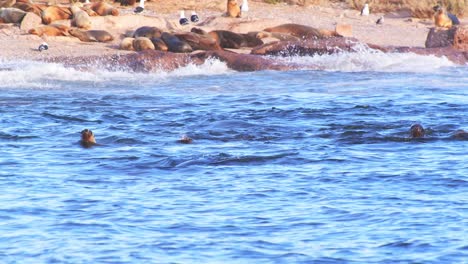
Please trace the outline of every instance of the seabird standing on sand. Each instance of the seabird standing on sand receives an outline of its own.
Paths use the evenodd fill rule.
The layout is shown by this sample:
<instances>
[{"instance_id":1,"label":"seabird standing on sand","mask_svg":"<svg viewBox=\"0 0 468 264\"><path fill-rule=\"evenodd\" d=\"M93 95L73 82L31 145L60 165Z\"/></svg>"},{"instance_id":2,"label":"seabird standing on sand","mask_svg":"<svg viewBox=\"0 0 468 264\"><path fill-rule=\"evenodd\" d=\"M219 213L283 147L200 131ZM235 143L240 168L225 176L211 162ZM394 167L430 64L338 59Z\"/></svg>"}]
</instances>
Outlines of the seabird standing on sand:
<instances>
[{"instance_id":1,"label":"seabird standing on sand","mask_svg":"<svg viewBox=\"0 0 468 264\"><path fill-rule=\"evenodd\" d=\"M248 12L249 10L248 2L247 0L243 0L243 2L241 6L240 5L241 12Z\"/></svg>"},{"instance_id":2,"label":"seabird standing on sand","mask_svg":"<svg viewBox=\"0 0 468 264\"><path fill-rule=\"evenodd\" d=\"M180 10L180 15L179 24L183 26L186 25L190 24L189 23L189 21L185 16L185 14L183 10L181 12Z\"/></svg>"},{"instance_id":3,"label":"seabird standing on sand","mask_svg":"<svg viewBox=\"0 0 468 264\"><path fill-rule=\"evenodd\" d=\"M383 24L384 22L384 16L381 16L376 22L376 24L380 25L378 24Z\"/></svg>"},{"instance_id":4,"label":"seabird standing on sand","mask_svg":"<svg viewBox=\"0 0 468 264\"><path fill-rule=\"evenodd\" d=\"M367 2L366 2L364 6L361 11L361 16L369 16L370 12L369 10L369 6Z\"/></svg>"},{"instance_id":5,"label":"seabird standing on sand","mask_svg":"<svg viewBox=\"0 0 468 264\"><path fill-rule=\"evenodd\" d=\"M134 13L142 13L144 10L144 0L140 0L139 3L138 8L137 6L134 10Z\"/></svg>"},{"instance_id":6,"label":"seabird standing on sand","mask_svg":"<svg viewBox=\"0 0 468 264\"><path fill-rule=\"evenodd\" d=\"M195 11L192 11L192 14L190 18L191 22L195 23L199 22L199 18Z\"/></svg>"},{"instance_id":7,"label":"seabird standing on sand","mask_svg":"<svg viewBox=\"0 0 468 264\"><path fill-rule=\"evenodd\" d=\"M43 43L39 45L38 50L39 51L41 52L45 50L48 50L48 44L45 42L43 42Z\"/></svg>"}]
</instances>

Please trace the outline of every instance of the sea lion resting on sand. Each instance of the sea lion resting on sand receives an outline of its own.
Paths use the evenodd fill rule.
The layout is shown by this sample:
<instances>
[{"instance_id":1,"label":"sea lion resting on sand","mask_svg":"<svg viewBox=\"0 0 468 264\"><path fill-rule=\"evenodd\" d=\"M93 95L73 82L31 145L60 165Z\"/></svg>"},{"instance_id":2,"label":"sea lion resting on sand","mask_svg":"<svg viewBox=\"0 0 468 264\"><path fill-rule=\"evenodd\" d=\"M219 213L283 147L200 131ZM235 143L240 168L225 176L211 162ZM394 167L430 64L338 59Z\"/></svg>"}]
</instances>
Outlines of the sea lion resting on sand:
<instances>
[{"instance_id":1,"label":"sea lion resting on sand","mask_svg":"<svg viewBox=\"0 0 468 264\"><path fill-rule=\"evenodd\" d=\"M0 8L8 8L13 6L16 2L16 0L0 0Z\"/></svg>"},{"instance_id":2,"label":"sea lion resting on sand","mask_svg":"<svg viewBox=\"0 0 468 264\"><path fill-rule=\"evenodd\" d=\"M30 29L28 33L40 36L46 35L47 36L68 36L69 27L68 27L64 25L56 24L52 24L50 25L41 26L34 28Z\"/></svg>"},{"instance_id":3,"label":"sea lion resting on sand","mask_svg":"<svg viewBox=\"0 0 468 264\"><path fill-rule=\"evenodd\" d=\"M275 38L281 41L298 41L301 39L297 37L289 34L276 32L271 32L261 31L257 33L256 36L258 39L271 38Z\"/></svg>"},{"instance_id":4,"label":"sea lion resting on sand","mask_svg":"<svg viewBox=\"0 0 468 264\"><path fill-rule=\"evenodd\" d=\"M88 13L83 10L78 6L76 5L74 5L70 8L73 15L73 17L71 23L72 26L75 26L79 28L85 29L87 30L91 28L91 21L89 16Z\"/></svg>"},{"instance_id":5,"label":"sea lion resting on sand","mask_svg":"<svg viewBox=\"0 0 468 264\"><path fill-rule=\"evenodd\" d=\"M100 16L106 16L108 15L117 16L119 15L119 11L111 5L103 1L99 1L92 4L90 8L94 11Z\"/></svg>"},{"instance_id":6,"label":"sea lion resting on sand","mask_svg":"<svg viewBox=\"0 0 468 264\"><path fill-rule=\"evenodd\" d=\"M193 50L189 44L181 40L177 37L176 36L166 32L162 33L161 38L167 46L169 51L173 52L180 53L192 52Z\"/></svg>"},{"instance_id":7,"label":"sea lion resting on sand","mask_svg":"<svg viewBox=\"0 0 468 264\"><path fill-rule=\"evenodd\" d=\"M81 140L79 141L82 146L85 147L90 147L97 144L96 143L95 137L92 131L88 129L85 129L81 131Z\"/></svg>"},{"instance_id":8,"label":"sea lion resting on sand","mask_svg":"<svg viewBox=\"0 0 468 264\"><path fill-rule=\"evenodd\" d=\"M0 20L4 23L21 23L22 20L26 14L26 12L22 10L15 8L0 8Z\"/></svg>"},{"instance_id":9,"label":"sea lion resting on sand","mask_svg":"<svg viewBox=\"0 0 468 264\"><path fill-rule=\"evenodd\" d=\"M227 16L235 18L240 18L241 16L241 10L236 0L228 0L227 3Z\"/></svg>"},{"instance_id":10,"label":"sea lion resting on sand","mask_svg":"<svg viewBox=\"0 0 468 264\"><path fill-rule=\"evenodd\" d=\"M154 45L150 39L146 37L137 37L139 38L135 38L132 43L133 49L136 51L151 50L155 50L155 46Z\"/></svg>"},{"instance_id":11,"label":"sea lion resting on sand","mask_svg":"<svg viewBox=\"0 0 468 264\"><path fill-rule=\"evenodd\" d=\"M256 37L257 33L249 34L240 34L233 32L225 30L216 30L208 33L211 37L213 37L222 48L238 49L242 47L255 47L264 44L261 40Z\"/></svg>"},{"instance_id":12,"label":"sea lion resting on sand","mask_svg":"<svg viewBox=\"0 0 468 264\"><path fill-rule=\"evenodd\" d=\"M199 34L192 32L185 32L181 33L177 33L176 36L183 41L187 43L191 46L193 50L220 50L221 48L215 38L214 38L208 34Z\"/></svg>"},{"instance_id":13,"label":"sea lion resting on sand","mask_svg":"<svg viewBox=\"0 0 468 264\"><path fill-rule=\"evenodd\" d=\"M72 13L70 9L71 8L56 6L49 6L42 11L41 15L43 23L47 25L53 22L53 21L62 20L67 20L72 18Z\"/></svg>"},{"instance_id":14,"label":"sea lion resting on sand","mask_svg":"<svg viewBox=\"0 0 468 264\"><path fill-rule=\"evenodd\" d=\"M17 1L13 6L15 8L17 8L26 12L31 12L35 14L40 17L41 17L42 12L46 7L47 6L35 4L27 2L21 2Z\"/></svg>"},{"instance_id":15,"label":"sea lion resting on sand","mask_svg":"<svg viewBox=\"0 0 468 264\"><path fill-rule=\"evenodd\" d=\"M151 38L160 38L162 34L162 30L156 27L144 26L139 28L134 32L133 37L134 38L142 37Z\"/></svg>"},{"instance_id":16,"label":"sea lion resting on sand","mask_svg":"<svg viewBox=\"0 0 468 264\"><path fill-rule=\"evenodd\" d=\"M84 31L79 29L73 28L68 31L71 36L77 37L80 41L87 42L108 42L113 40L114 39L112 35L108 32L104 30L92 30Z\"/></svg>"},{"instance_id":17,"label":"sea lion resting on sand","mask_svg":"<svg viewBox=\"0 0 468 264\"><path fill-rule=\"evenodd\" d=\"M274 33L272 32L279 33L289 34L296 37L302 39L318 39L332 37L339 37L341 36L334 31L313 28L313 27L298 24L294 24L284 24L274 27L264 29L264 31Z\"/></svg>"},{"instance_id":18,"label":"sea lion resting on sand","mask_svg":"<svg viewBox=\"0 0 468 264\"><path fill-rule=\"evenodd\" d=\"M122 40L119 46L119 49L122 50L127 50L131 51L134 50L133 44L134 38L127 37Z\"/></svg>"}]
</instances>

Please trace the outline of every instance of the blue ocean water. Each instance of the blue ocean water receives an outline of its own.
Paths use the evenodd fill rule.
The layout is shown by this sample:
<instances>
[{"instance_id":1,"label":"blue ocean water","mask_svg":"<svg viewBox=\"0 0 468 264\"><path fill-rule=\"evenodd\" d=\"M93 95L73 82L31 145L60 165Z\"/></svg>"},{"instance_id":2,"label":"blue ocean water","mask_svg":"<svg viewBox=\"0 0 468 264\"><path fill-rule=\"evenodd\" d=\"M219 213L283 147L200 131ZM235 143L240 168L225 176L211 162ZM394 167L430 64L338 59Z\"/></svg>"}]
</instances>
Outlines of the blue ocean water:
<instances>
[{"instance_id":1,"label":"blue ocean water","mask_svg":"<svg viewBox=\"0 0 468 264\"><path fill-rule=\"evenodd\" d=\"M89 71L78 71L56 64L22 61L0 61L0 68L0 230L0 263L468 263L468 170L467 139L454 137L455 130L468 129L468 67L451 65L446 59L405 54L369 54L361 53L281 59L308 65L320 65L321 71L302 70L285 72L267 71L243 73L231 71L220 61L210 61L201 66L190 66L171 72L160 71L149 73L113 72L90 67ZM87 149L79 146L80 131L86 128L93 130L99 145ZM423 124L428 135L422 139L409 139L409 127L415 123ZM181 144L177 141L185 134L193 139L193 144Z\"/></svg>"}]
</instances>

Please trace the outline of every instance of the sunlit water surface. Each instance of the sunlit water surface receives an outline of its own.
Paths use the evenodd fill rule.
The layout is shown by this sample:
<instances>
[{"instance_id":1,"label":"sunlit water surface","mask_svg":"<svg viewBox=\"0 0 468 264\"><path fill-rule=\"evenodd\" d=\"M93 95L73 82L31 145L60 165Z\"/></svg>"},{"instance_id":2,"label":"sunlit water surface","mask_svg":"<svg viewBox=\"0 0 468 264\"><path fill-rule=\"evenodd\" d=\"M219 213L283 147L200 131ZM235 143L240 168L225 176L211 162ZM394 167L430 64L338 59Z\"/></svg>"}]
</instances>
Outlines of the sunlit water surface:
<instances>
[{"instance_id":1,"label":"sunlit water surface","mask_svg":"<svg viewBox=\"0 0 468 264\"><path fill-rule=\"evenodd\" d=\"M72 70L56 64L0 61L0 189L0 262L5 263L465 263L468 258L468 171L467 138L453 136L455 131L468 128L468 68L453 65L445 59L407 55L368 54L361 52L331 56L291 58L283 60L306 65L320 65L323 71L260 72L242 73L231 71L220 61L210 61L201 66L189 66L173 72L131 73L96 70L87 72ZM93 130L99 145L87 149L79 146L80 131L86 128ZM409 126L421 122L428 134L422 139L409 139ZM185 134L193 139L193 144L181 144L177 140Z\"/></svg>"}]
</instances>

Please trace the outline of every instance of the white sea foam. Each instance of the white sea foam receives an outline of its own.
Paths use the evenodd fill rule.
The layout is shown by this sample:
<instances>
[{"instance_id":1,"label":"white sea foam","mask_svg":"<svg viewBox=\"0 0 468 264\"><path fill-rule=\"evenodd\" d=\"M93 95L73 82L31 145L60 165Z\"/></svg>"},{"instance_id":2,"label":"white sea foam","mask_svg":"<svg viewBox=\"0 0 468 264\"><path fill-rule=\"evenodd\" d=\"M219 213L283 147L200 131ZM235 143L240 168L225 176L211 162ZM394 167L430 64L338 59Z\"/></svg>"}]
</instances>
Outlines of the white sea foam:
<instances>
[{"instance_id":1,"label":"white sea foam","mask_svg":"<svg viewBox=\"0 0 468 264\"><path fill-rule=\"evenodd\" d=\"M167 80L172 77L204 75L213 75L224 74L231 71L226 64L218 60L212 59L201 65L190 64L170 72L162 70L158 70L148 73L138 73L124 70L112 71L100 69L96 66L90 66L83 70L65 67L61 64L32 61L0 61L0 88L31 88L38 89L65 88L67 83L74 83L75 88L77 83L92 84L92 86L104 86L111 82L124 86L128 84L132 86L136 83L140 86L150 85Z\"/></svg>"},{"instance_id":2,"label":"white sea foam","mask_svg":"<svg viewBox=\"0 0 468 264\"><path fill-rule=\"evenodd\" d=\"M115 71L103 70L96 66L88 66L81 70L65 67L60 64L31 61L0 61L0 88L18 88L51 89L57 88L64 89L69 84L75 87L80 84L84 87L104 87L112 83L123 87L136 85L140 87L151 86L157 83L168 81L173 77L201 76L226 74L232 72L225 63L215 59L210 59L201 65L190 64L172 71L158 70L148 73L138 73L123 70ZM305 69L315 68L328 71L360 72L365 71L404 72L430 72L445 67L456 66L445 57L440 58L433 56L423 56L410 53L387 53L372 51L364 48L358 52L316 56L307 56L301 57L297 56L284 58L280 57L273 58L286 63L293 63L297 65L303 65Z\"/></svg>"},{"instance_id":3,"label":"white sea foam","mask_svg":"<svg viewBox=\"0 0 468 264\"><path fill-rule=\"evenodd\" d=\"M427 56L419 55L412 53L385 53L365 48L361 48L358 52L345 52L328 55L314 56L296 56L284 58L280 58L281 61L293 63L300 65L304 65L304 68L312 67L327 71L360 72L367 71L390 72L430 72L445 67L457 66L445 57Z\"/></svg>"}]
</instances>

